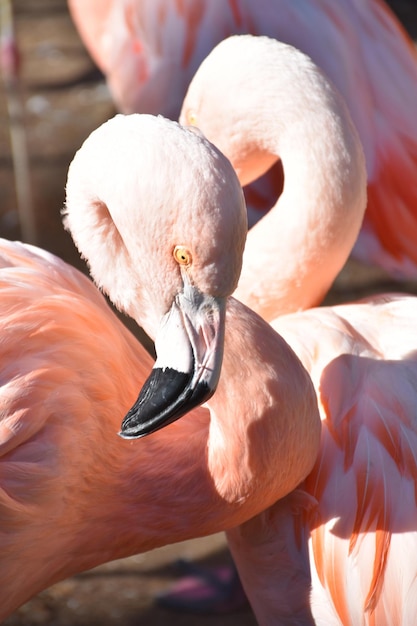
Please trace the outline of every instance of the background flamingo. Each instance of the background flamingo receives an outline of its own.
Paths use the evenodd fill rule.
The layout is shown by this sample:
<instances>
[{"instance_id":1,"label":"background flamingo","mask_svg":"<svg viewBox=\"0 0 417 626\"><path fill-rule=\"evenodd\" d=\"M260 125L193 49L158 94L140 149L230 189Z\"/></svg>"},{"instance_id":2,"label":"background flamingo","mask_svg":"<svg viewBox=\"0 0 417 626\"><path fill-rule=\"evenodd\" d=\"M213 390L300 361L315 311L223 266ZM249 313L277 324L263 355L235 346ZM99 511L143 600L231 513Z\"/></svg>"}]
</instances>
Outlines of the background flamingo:
<instances>
[{"instance_id":1,"label":"background flamingo","mask_svg":"<svg viewBox=\"0 0 417 626\"><path fill-rule=\"evenodd\" d=\"M247 33L267 35L298 47L310 56L335 84L345 98L364 147L368 174L368 206L362 229L353 252L361 260L378 265L396 277L417 277L417 219L416 215L417 193L414 182L417 154L417 133L414 119L417 96L417 59L412 43L388 7L380 0L340 0L336 10L332 0L305 0L295 3L284 0L262 0L256 3L245 0L187 0L181 3L164 0L107 0L99 5L93 0L69 0L69 6L76 25L94 59L105 74L116 102L121 110L160 113L176 118L187 86L198 66L216 44L231 34ZM272 205L281 187L281 175L275 171L247 195L250 206L264 209ZM253 221L262 214L254 212L250 216Z\"/></svg>"},{"instance_id":2,"label":"background flamingo","mask_svg":"<svg viewBox=\"0 0 417 626\"><path fill-rule=\"evenodd\" d=\"M319 397L324 429L321 452L315 468L301 489L245 525L228 532L229 542L247 593L260 624L278 623L298 616L302 623L324 623L336 624L411 623L415 614L414 563L408 556L415 551L417 515L414 493L417 414L415 410L417 335L415 329L416 299L397 296L380 296L361 303L282 316L272 324L286 337L312 375ZM306 158L288 150L288 145L300 145L309 157L306 178L298 178L297 201L303 207L308 228L304 230L295 204L285 201L286 188L278 205L283 225L274 231L277 256L271 255L270 266L279 268L281 250L286 251L290 235L301 233L321 249L313 226L337 205L325 201L335 175L321 175L319 164L326 172L327 160L341 164L338 154L345 154L359 169L342 168L350 191L365 185L363 165L357 145L358 137L346 120L344 136L337 133L336 117L347 118L339 98L330 99L331 88L310 61L297 51L272 40L248 37L234 37L216 47L195 78L185 102L183 118L198 124L231 158L241 179L250 178L259 149L264 162L281 153L289 198L294 180L290 165L304 166ZM239 98L236 103L223 97L218 109L211 82L222 67L222 79L229 84L231 93L242 93L244 81L237 71L241 62L255 99L257 79L271 78L269 68L273 58L275 83L266 100L275 104L272 116L261 103ZM291 301L292 290L317 288L317 271L310 276L301 260L306 275L299 283L279 287L281 293ZM263 256L260 240L250 248L251 241L262 223L257 224L248 236L243 272L249 249ZM339 220L348 219L353 206L364 208L364 195L356 192L357 203L339 212ZM298 108L292 107L288 120L285 80L292 84L291 98L298 102ZM305 259L305 253L298 238L292 257ZM256 120L249 119L242 103L261 113ZM331 114L326 121L321 115L327 106ZM254 298L251 304L260 308L264 301ZM332 241L331 235L321 234L325 242ZM320 252L326 264L325 245ZM309 602L310 584L314 592ZM320 116L313 116L317 106Z\"/></svg>"},{"instance_id":3,"label":"background flamingo","mask_svg":"<svg viewBox=\"0 0 417 626\"><path fill-rule=\"evenodd\" d=\"M123 417L151 369L152 359L109 309L102 296L85 276L50 254L30 246L1 240L0 267L1 354L0 507L2 538L0 585L2 618L41 589L61 579L105 561L144 551L166 543L213 532L246 520L289 491L312 469L319 442L320 423L314 389L304 368L288 345L261 319L234 300L228 304L223 372L209 412L203 408L138 444L116 437ZM80 242L92 216L96 223L89 235L89 260L120 304L136 303L138 316L154 327L157 321L144 314L175 297L183 277L171 251L176 241L194 251L193 283L223 301L237 282L246 229L241 189L227 160L198 135L162 118L138 117L130 120L116 119L95 133L77 154L68 177L67 222ZM132 208L148 215L133 248L125 248L112 229L116 217L124 243L128 240L122 226L125 210L133 220ZM214 218L208 226L209 245L202 239L198 220L190 229L189 212L205 203ZM172 228L170 220L173 197L185 191L188 214ZM232 402L244 377L249 388L264 388L262 396L252 392L246 410ZM118 170L113 189L115 203L104 204L108 171ZM158 214L159 239L151 246L145 228ZM183 185L177 189L174 164L190 162L181 172ZM235 370L236 360L245 358L247 374ZM223 232L223 246L211 235L219 229ZM129 188L121 179L130 167ZM132 254L143 261L132 269ZM208 182L208 191L199 187L203 176ZM178 355L184 342L181 336L176 341ZM166 292L160 297L161 273ZM143 271L149 260L153 272ZM216 274L226 264L229 271ZM224 320L218 326L220 340ZM253 348L249 362L246 350ZM245 335L244 358L241 339ZM123 184L123 201L118 195ZM123 277L123 291L117 282Z\"/></svg>"},{"instance_id":4,"label":"background flamingo","mask_svg":"<svg viewBox=\"0 0 417 626\"><path fill-rule=\"evenodd\" d=\"M415 325L417 302L415 297L385 294L351 304L302 312L281 318L271 324L289 341L311 374L318 394L323 426L321 450L315 468L299 491L252 521L227 535L242 580L260 624L274 623L270 617L296 615L305 610L304 599L311 598L308 604L316 623L352 625L390 624L407 625L412 623L416 614L416 566L414 555L417 545L416 455L417 445L417 333ZM290 582L295 578L305 590L298 597ZM274 576L269 575L271 562L277 563ZM261 572L266 573L266 585L260 584Z\"/></svg>"}]
</instances>

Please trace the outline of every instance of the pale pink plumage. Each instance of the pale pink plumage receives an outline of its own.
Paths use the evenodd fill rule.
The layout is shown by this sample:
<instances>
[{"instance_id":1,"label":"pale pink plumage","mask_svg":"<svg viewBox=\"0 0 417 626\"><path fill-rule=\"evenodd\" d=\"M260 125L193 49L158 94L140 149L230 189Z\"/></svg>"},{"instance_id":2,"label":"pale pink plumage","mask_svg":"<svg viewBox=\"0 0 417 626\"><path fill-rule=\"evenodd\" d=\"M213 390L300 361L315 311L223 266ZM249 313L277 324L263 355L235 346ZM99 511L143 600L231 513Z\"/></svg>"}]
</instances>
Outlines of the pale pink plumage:
<instances>
[{"instance_id":1,"label":"pale pink plumage","mask_svg":"<svg viewBox=\"0 0 417 626\"><path fill-rule=\"evenodd\" d=\"M290 491L312 469L319 442L320 422L312 383L292 350L265 322L231 298L227 312L223 373L209 410L199 408L180 421L139 442L124 441L117 436L122 419L152 366L152 359L110 310L102 296L87 278L52 255L34 247L2 240L0 244L0 419L0 522L1 532L0 615L2 619L31 596L56 581L109 560L148 550L160 545L210 533L242 523ZM105 126L82 147L71 168L68 181L66 220L79 242L88 242L88 259L106 289L115 291L117 303L132 310L137 302L137 321L148 320L148 328L156 327L144 309L150 306L155 317L162 315L181 280L170 247L176 240L193 247L196 285L228 293L237 281L246 227L241 192L230 165L194 133L160 118L119 119ZM198 193L198 206L218 202L219 219L211 211L210 242L205 246L199 221L182 220L181 188L189 191L184 204L193 207L192 189ZM216 170L227 192L200 189L203 178L216 182L210 170ZM225 246L218 247L213 232L226 219L232 221L228 236L222 227ZM140 197L149 211L139 230L133 230ZM192 165L181 172L183 186L175 188L178 178L170 167L186 163L192 153ZM246 408L234 405L243 382L249 391ZM150 220L159 227L159 239L148 239ZM175 196L180 203L175 225L170 220ZM216 270L225 262L228 271L216 280ZM155 169L153 179L145 175L144 166ZM155 296L161 285L167 285L162 298ZM151 145L147 127L154 127ZM108 190L106 206L101 192ZM127 170L129 185L122 180ZM82 167L91 164L85 176ZM120 230L115 232L114 215ZM124 144L118 151L117 138Z\"/></svg>"},{"instance_id":2,"label":"pale pink plumage","mask_svg":"<svg viewBox=\"0 0 417 626\"><path fill-rule=\"evenodd\" d=\"M410 625L416 614L417 495L414 487L417 476L417 298L384 294L358 303L283 315L271 323L293 347L312 377L319 399L323 426L321 450L314 469L297 491L252 520L228 532L228 539L247 594L261 626L285 623L355 626ZM275 209L249 232L242 275L258 254L270 283L270 294L260 270L236 290L241 298L270 319L274 306L278 312L294 307L293 293L322 296L323 275L316 269L323 264L333 279L338 268L329 252L348 226L358 227L365 206L363 162L354 128L348 123L341 99L330 97L332 90L311 62L297 51L275 41L247 36L229 38L212 52L191 84L182 115L201 127L231 159L241 179L251 179L258 152L265 161L280 154L286 176L283 194ZM219 85L220 101L210 88L221 66L222 80L230 85L231 93L241 93L248 84L249 95L233 102ZM276 253L265 254L259 235L262 221L273 237ZM257 99L257 82L268 78L267 102ZM293 265L299 268L283 286L279 283ZM348 242L341 241L340 255L348 254ZM344 184L351 191L343 203ZM342 119L343 134L336 130ZM237 71L242 60L244 72Z\"/></svg>"},{"instance_id":3,"label":"pale pink plumage","mask_svg":"<svg viewBox=\"0 0 417 626\"><path fill-rule=\"evenodd\" d=\"M273 37L295 46L309 55L335 84L345 98L364 147L368 174L368 206L363 226L353 253L364 261L379 265L396 277L415 277L417 273L417 194L414 182L417 165L417 133L415 121L415 103L417 99L417 58L412 42L388 7L380 0L338 0L337 7L333 0L304 0L293 2L286 0L186 0L178 1L156 0L69 0L69 7L78 29L93 57L105 74L114 98L120 110L159 113L176 118L187 86L201 62L218 42L232 34L249 33ZM271 206L281 186L280 176L274 173L248 193L249 205Z\"/></svg>"},{"instance_id":4,"label":"pale pink plumage","mask_svg":"<svg viewBox=\"0 0 417 626\"><path fill-rule=\"evenodd\" d=\"M310 373L318 394L323 429L320 454L312 472L298 490L249 522L227 533L230 546L245 589L260 625L291 623L343 626L365 626L391 624L407 626L413 623L417 612L417 564L414 556L417 549L417 499L415 486L417 478L417 299L411 296L386 295L370 298L358 303L311 310L284 316L272 324L295 350Z\"/></svg>"}]
</instances>

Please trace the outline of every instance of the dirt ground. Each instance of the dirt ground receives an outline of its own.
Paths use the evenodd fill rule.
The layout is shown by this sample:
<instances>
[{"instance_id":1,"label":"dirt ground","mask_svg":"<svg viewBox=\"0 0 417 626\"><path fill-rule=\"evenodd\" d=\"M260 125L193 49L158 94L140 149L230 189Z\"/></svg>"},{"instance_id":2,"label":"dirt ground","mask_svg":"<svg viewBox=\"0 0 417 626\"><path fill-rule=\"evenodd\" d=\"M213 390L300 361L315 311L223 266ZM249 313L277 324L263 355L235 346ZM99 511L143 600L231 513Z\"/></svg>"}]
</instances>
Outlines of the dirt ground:
<instances>
[{"instance_id":1,"label":"dirt ground","mask_svg":"<svg viewBox=\"0 0 417 626\"><path fill-rule=\"evenodd\" d=\"M64 200L64 190L68 164L86 136L96 127L115 113L105 82L85 51L68 14L65 0L15 0L16 27L22 56L22 78L30 160L31 196L36 223L36 236L33 242L53 252L78 267L84 268L71 240L62 227L60 213ZM8 626L72 626L91 625L158 626L169 623L181 626L201 625L234 626L254 626L256 622L250 610L226 616L195 616L169 613L155 606L154 596L169 585L179 573L174 563L179 558L185 558L201 564L223 563L229 559L223 534L213 537L187 542L109 564L62 582L40 594L4 622ZM4 86L0 84L0 236L10 239L24 239L19 224L9 136L8 114ZM356 263L349 262L332 289L327 302L341 301L391 288L389 281L378 270L367 270ZM390 4L412 36L417 40L417 3L413 0L391 0ZM414 285L401 285L404 290L416 290Z\"/></svg>"}]
</instances>

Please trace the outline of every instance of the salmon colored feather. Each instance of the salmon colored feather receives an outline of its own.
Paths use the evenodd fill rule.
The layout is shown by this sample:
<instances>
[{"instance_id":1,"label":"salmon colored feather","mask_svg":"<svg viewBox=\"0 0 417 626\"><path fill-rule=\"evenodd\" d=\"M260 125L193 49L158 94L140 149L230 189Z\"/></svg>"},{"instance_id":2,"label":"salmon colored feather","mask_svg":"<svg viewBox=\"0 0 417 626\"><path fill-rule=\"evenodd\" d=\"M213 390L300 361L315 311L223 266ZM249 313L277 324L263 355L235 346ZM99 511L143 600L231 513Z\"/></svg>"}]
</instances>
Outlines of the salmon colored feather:
<instances>
[{"instance_id":1,"label":"salmon colored feather","mask_svg":"<svg viewBox=\"0 0 417 626\"><path fill-rule=\"evenodd\" d=\"M298 48L310 56L334 83L345 99L363 144L368 172L368 205L362 229L353 251L354 255L366 262L378 265L396 278L417 277L417 194L415 180L417 165L417 133L415 121L415 104L417 100L417 56L412 42L387 5L381 0L302 0L295 2L284 0L186 0L175 2L168 0L117 0L102 2L94 0L67 0L75 23L89 51L105 75L117 106L124 112L149 112L177 118L186 89L197 68L217 43L233 34L248 33L273 37ZM280 184L273 181L278 174L274 171L247 193L253 222L274 204Z\"/></svg>"}]
</instances>

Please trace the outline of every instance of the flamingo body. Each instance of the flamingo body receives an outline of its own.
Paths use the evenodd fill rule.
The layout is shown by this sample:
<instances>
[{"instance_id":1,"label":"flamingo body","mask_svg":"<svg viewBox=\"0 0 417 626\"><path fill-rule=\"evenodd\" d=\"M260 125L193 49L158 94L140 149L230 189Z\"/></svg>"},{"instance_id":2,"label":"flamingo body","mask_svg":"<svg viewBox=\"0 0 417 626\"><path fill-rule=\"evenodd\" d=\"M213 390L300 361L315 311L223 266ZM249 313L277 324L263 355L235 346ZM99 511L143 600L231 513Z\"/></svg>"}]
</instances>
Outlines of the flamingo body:
<instances>
[{"instance_id":1,"label":"flamingo body","mask_svg":"<svg viewBox=\"0 0 417 626\"><path fill-rule=\"evenodd\" d=\"M103 525L101 532L111 538L112 514L104 500L111 497L108 470L117 455L115 432L120 406L126 406L134 396L135 378L144 378L152 360L113 314L98 291L86 277L54 256L33 247L2 240L0 257L1 313L0 463L1 467L0 509L2 534L2 559L1 576L2 618L37 591L57 580L109 556L109 549L104 540L100 552L87 521L89 517L99 526L107 518L108 528ZM105 444L91 449L89 441L100 434ZM132 373L132 378L122 376L125 368ZM119 538L112 547L117 555ZM92 481L98 466L100 470Z\"/></svg>"},{"instance_id":2,"label":"flamingo body","mask_svg":"<svg viewBox=\"0 0 417 626\"><path fill-rule=\"evenodd\" d=\"M93 0L68 0L72 16L92 56L104 72L117 105L122 111L160 113L176 119L189 82L202 61L219 42L230 35L248 33L273 37L298 48L310 56L332 81L345 99L363 144L368 172L368 206L362 229L353 252L362 261L378 265L395 277L415 277L417 273L417 219L416 215L417 195L413 176L417 165L417 134L415 122L415 103L417 99L417 58L412 42L388 7L380 0L342 0L335 6L333 0L302 0L296 3L283 0L260 0L254 3L249 0L187 0L179 3L162 0L115 0L98 3ZM247 197L252 209L251 220L255 221L272 205L281 186L281 177L275 172L247 192Z\"/></svg>"}]
</instances>

